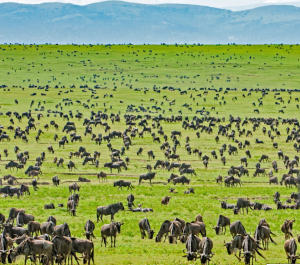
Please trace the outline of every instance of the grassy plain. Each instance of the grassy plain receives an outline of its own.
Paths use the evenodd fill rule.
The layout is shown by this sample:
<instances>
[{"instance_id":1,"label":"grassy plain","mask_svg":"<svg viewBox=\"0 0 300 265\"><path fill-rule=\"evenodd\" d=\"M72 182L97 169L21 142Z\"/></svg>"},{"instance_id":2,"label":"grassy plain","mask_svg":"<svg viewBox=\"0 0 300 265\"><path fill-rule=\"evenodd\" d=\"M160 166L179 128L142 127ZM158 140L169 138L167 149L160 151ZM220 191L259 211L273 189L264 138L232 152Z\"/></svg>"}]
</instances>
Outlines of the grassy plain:
<instances>
[{"instance_id":1,"label":"grassy plain","mask_svg":"<svg viewBox=\"0 0 300 265\"><path fill-rule=\"evenodd\" d=\"M121 113L121 123L108 122L112 129L123 132L126 128L124 114L163 116L179 115L179 110L191 120L197 110L205 107L214 117L225 117L227 125L229 116L249 117L298 118L299 110L295 98L299 97L297 92L280 92L284 102L275 106L275 92L270 92L262 98L263 106L259 107L260 115L252 112L262 95L259 91L248 94L250 88L289 89L298 89L300 48L296 46L267 45L255 46L164 46L132 45L112 46L0 45L0 83L9 86L0 90L0 110L4 115L0 116L0 124L6 128L10 123L5 113L9 111L22 113L29 110L31 100L35 101L32 110L33 118L39 113L45 114L37 127L45 131L39 143L35 143L36 132L31 131L28 144L13 139L13 132L8 132L12 141L0 143L2 158L0 165L2 175L12 173L3 166L10 160L15 160L14 145L30 152L30 164L35 163L35 158L50 145L54 146L55 154L46 154L46 160L42 167L43 173L39 181L50 184L39 185L40 189L20 199L1 199L0 212L7 216L10 207L21 207L35 216L37 221L44 222L50 214L55 216L59 223L68 222L73 236L83 237L83 227L88 218L96 222L96 207L121 201L125 204L128 191L119 191L113 187L112 182L121 179L131 180L136 189L132 190L137 202L154 209L154 213L134 213L127 211L117 213L115 219L124 221L121 234L117 239L117 248L101 247L100 229L103 223L96 224L96 264L188 264L182 256L185 245L181 244L156 243L152 240L141 240L137 222L146 216L157 232L165 219L173 220L176 216L191 222L198 213L202 214L207 228L207 233L214 243L212 264L239 264L236 258L227 254L222 243L231 239L229 233L218 237L211 228L215 225L219 214L230 216L231 222L241 220L247 231L253 234L260 218L266 218L275 236L276 246L270 243L270 249L263 252L269 263L283 263L287 261L283 248L284 236L279 229L286 218L295 218L294 235L300 232L299 211L252 211L247 215L234 216L231 210L221 210L218 199L226 199L234 204L239 197L246 197L275 207L272 198L275 191L279 191L283 202L295 188L290 190L282 186L269 186L267 177L252 178L256 162L263 153L278 161L279 169L278 178L287 171L279 159L270 139L262 134L262 126L250 137L237 137L239 141L250 140L252 157L249 162L250 177L242 177L243 187L226 188L213 182L218 175L226 176L229 165L240 165L240 158L246 155L242 149L236 156L229 156L226 151L227 166L222 166L220 159L210 161L207 171L197 156L187 154L184 147L186 135L191 138L190 146L201 150L209 157L212 150L218 150L223 143L236 145L221 135L219 145L214 140L217 133L216 127L211 135L202 132L200 139L196 139L196 131L183 129L180 122L176 123L160 122L171 144L170 133L173 129L182 131L181 144L177 152L181 157L181 162L191 163L197 174L189 186L195 188L195 195L183 195L188 186L176 186L177 194L172 194L170 205L161 207L161 197L169 195L168 191L173 185L165 183L171 172L159 170L152 186L147 183L139 185L137 177L142 173L146 173L146 164L154 165L156 159L164 159L163 153L147 133L144 138L136 138L126 155L131 161L127 171L109 176L108 183L99 183L94 174L100 171L110 172L102 166L111 159L105 142L100 147L90 140L90 136L84 137L83 120L72 119L76 125L78 134L83 136L83 143L67 144L64 150L52 139L56 132L60 138L66 134L61 131L66 121L51 113L47 118L47 110L82 112L88 118L91 110L112 113ZM101 151L100 168L96 169L93 165L82 166L82 159L72 158L78 168L75 175L70 175L66 165L59 168L53 162L53 156L64 158L67 164L69 152L78 150L79 146L85 146L89 152ZM65 209L43 210L43 204L52 202L56 205L67 202L69 183L77 180L79 174L92 180L89 184L81 184L80 201L76 217L71 217ZM287 125L278 125L281 136L274 139L289 158L297 155L290 143L285 143ZM127 106L133 104L135 110L140 106L149 107L148 112L126 112ZM58 132L52 126L47 132L42 126L54 119L60 127ZM24 172L12 172L22 182L31 183ZM62 185L53 188L51 179L56 173L62 181ZM91 98L92 90L81 88L84 84L93 89L96 84L102 89L95 89L98 99ZM162 89L165 85L188 91L182 96L178 90L172 91ZM121 139L115 139L111 141L114 148L120 149L123 144ZM151 149L156 155L155 161L149 161L146 152ZM24 128L27 123L26 117L20 124L14 117L15 125ZM102 127L93 128L93 134L105 133ZM214 100L216 93L208 88L221 89L218 100ZM74 105L65 106L63 98L70 98ZM145 149L141 158L135 155L139 147ZM82 103L94 104L95 108L85 109ZM255 145L255 138L263 140L265 145ZM155 102L149 102L152 97L162 110L154 110ZM6 159L2 152L5 147L10 151ZM38 111L39 100L46 111ZM267 170L271 169L271 163L262 163ZM225 88L238 89L224 94ZM268 263L259 257L257 264ZM29 85L41 86L41 89L29 88ZM176 100L175 106L168 106L171 100ZM153 87L161 88L160 93L154 92ZM189 103L192 111L182 106ZM104 223L109 223L109 217L105 217ZM252 125L244 127L252 131ZM113 94L113 98L103 96ZM19 260L17 264L23 264L23 260ZM19 104L13 102L18 98ZM47 84L50 88L44 91ZM29 95L37 92L36 96ZM81 104L75 102L80 99Z\"/></svg>"}]
</instances>

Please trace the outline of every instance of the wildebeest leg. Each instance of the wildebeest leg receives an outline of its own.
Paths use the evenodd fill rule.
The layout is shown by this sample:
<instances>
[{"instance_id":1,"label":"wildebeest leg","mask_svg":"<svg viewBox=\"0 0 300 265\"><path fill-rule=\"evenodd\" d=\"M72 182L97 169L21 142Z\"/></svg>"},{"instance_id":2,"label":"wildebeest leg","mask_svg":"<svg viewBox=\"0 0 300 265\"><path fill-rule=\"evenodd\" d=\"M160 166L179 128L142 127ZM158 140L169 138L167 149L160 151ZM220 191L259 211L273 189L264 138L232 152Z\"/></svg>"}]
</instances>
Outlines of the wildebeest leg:
<instances>
[{"instance_id":1,"label":"wildebeest leg","mask_svg":"<svg viewBox=\"0 0 300 265\"><path fill-rule=\"evenodd\" d=\"M164 243L168 235L168 231L165 236Z\"/></svg>"}]
</instances>

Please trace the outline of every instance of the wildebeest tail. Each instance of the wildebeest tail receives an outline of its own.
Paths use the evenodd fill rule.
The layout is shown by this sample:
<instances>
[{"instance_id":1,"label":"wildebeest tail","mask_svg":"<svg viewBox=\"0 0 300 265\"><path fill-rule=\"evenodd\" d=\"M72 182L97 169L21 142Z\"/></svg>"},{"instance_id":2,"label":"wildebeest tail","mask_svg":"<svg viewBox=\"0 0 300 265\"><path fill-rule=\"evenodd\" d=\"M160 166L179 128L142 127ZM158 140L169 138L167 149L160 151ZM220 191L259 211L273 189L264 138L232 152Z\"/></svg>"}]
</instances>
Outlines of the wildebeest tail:
<instances>
[{"instance_id":1,"label":"wildebeest tail","mask_svg":"<svg viewBox=\"0 0 300 265\"><path fill-rule=\"evenodd\" d=\"M264 256L256 249L255 250L258 254L259 255L265 259L266 260Z\"/></svg>"},{"instance_id":2,"label":"wildebeest tail","mask_svg":"<svg viewBox=\"0 0 300 265\"><path fill-rule=\"evenodd\" d=\"M275 244L276 245L278 244L274 241L273 240L270 234L270 238L271 242Z\"/></svg>"}]
</instances>

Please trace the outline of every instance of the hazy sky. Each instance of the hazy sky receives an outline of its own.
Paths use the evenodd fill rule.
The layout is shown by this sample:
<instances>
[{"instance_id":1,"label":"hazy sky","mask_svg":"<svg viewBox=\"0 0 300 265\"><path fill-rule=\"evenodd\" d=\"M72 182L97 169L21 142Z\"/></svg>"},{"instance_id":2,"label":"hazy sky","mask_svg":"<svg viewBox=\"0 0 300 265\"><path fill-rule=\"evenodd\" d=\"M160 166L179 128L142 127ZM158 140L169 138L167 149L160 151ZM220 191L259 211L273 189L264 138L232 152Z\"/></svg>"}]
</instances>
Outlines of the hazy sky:
<instances>
[{"instance_id":1,"label":"hazy sky","mask_svg":"<svg viewBox=\"0 0 300 265\"><path fill-rule=\"evenodd\" d=\"M221 0L125 0L129 2L134 2L148 4L156 4L169 3L192 4L203 5L215 7L228 7L243 6L247 6L261 4L283 4L287 2L290 3L295 2L299 2L300 0L286 0L288 1L280 0L225 0L227 1ZM72 3L80 5L83 5L95 2L101 2L98 0L12 0L14 1L6 0L0 0L0 2L14 2L30 4L36 4L46 2L55 2Z\"/></svg>"}]
</instances>

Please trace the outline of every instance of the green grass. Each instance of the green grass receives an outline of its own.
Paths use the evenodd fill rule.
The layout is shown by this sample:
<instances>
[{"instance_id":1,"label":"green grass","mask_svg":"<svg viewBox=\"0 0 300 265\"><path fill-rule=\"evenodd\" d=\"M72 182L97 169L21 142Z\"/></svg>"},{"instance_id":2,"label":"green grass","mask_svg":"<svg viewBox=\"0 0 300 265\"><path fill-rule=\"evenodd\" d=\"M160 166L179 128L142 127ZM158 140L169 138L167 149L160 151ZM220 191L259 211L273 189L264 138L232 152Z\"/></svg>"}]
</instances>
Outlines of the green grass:
<instances>
[{"instance_id":1,"label":"green grass","mask_svg":"<svg viewBox=\"0 0 300 265\"><path fill-rule=\"evenodd\" d=\"M187 260L182 257L185 244L156 243L152 240L141 239L138 224L139 219L147 217L157 233L163 220L172 220L177 217L191 222L197 214L202 214L207 228L207 233L214 243L212 264L238 264L237 259L227 254L222 242L231 240L230 234L216 236L212 229L220 214L229 216L232 222L240 219L249 233L253 235L259 220L265 217L276 236L277 246L270 244L270 250L262 252L270 264L287 262L283 247L285 240L280 228L285 218L296 218L294 234L299 233L299 211L252 211L247 215L234 216L231 210L220 209L219 199L225 199L234 204L239 197L247 197L254 201L263 202L275 208L272 198L275 191L279 191L283 202L295 188L290 190L282 186L269 186L267 177L252 178L256 162L263 153L279 164L278 178L287 171L279 159L270 139L262 134L263 123L252 137L236 137L239 141L250 140L252 157L249 162L250 177L242 177L243 187L227 188L215 184L215 178L219 175L226 176L230 165L240 165L240 158L245 156L245 150L239 150L238 155L230 156L225 152L227 163L225 167L221 163L218 150L223 143L236 145L221 135L218 145L214 139L217 134L217 127L210 136L204 132L198 140L195 130L183 130L180 122L172 123L160 122L171 146L170 134L172 130L180 130L182 135L178 149L182 162L191 163L197 174L188 187L195 187L195 195L183 195L188 186L176 186L177 194L172 194L169 206L160 206L161 197L169 195L168 191L173 185L165 183L171 172L158 169L152 187L146 182L138 186L138 176L146 171L146 164L154 165L157 159L165 160L159 144L154 144L149 133L143 139L137 137L125 155L130 158L129 170L109 175L108 183L99 183L95 174L100 171L110 172L102 165L110 160L106 141L99 146L83 135L84 131L83 120L71 119L76 123L77 133L83 137L83 143L68 143L63 150L52 138L56 132L60 138L66 134L61 131L66 121L51 113L47 118L47 110L61 111L59 103L64 113L80 111L88 118L91 110L112 113L120 113L122 122L113 124L108 120L111 130L122 131L126 129L124 115L176 116L181 109L183 117L194 118L196 110L204 107L215 117L225 117L226 121L220 124L228 124L229 115L247 117L297 118L299 111L295 100L299 93L282 92L276 97L282 97L285 102L275 106L274 93L270 91L263 99L263 107L258 107L258 100L263 94L253 91L250 96L243 88L298 89L299 77L299 46L264 45L260 46L116 46L52 46L48 45L32 46L1 45L0 56L1 66L0 83L10 86L0 90L0 112L4 113L0 118L0 124L6 128L10 125L9 118L4 114L9 111L22 113L29 110L31 100L36 101L31 109L34 118L44 132L39 143L35 142L36 131L30 131L28 144L15 139L10 131L11 142L0 142L2 160L0 164L2 176L10 173L3 165L16 157L13 151L15 145L30 152L30 165L43 150L46 154L46 160L42 167L43 174L39 180L40 188L36 193L31 188L31 195L19 199L2 198L0 211L7 216L11 207L23 208L40 222L44 222L50 214L55 216L59 223L68 222L73 236L83 238L84 223L89 219L96 221L96 207L121 201L125 204L129 191L113 188L112 182L121 179L131 180L135 188L132 192L137 202L154 209L154 213L134 213L127 211L117 213L114 219L124 221L121 234L117 238L117 245L115 249L101 247L100 229L103 223L96 224L96 264L187 264ZM80 201L76 217L71 217L65 209L44 210L43 205L47 203L67 203L69 184L77 180L79 175L91 179L91 183L81 184ZM85 146L89 152L101 151L100 165L98 169L91 165L82 166L82 159L72 158L79 169L71 176L66 166L69 152L78 150L79 146ZM203 154L210 156L212 149L217 151L219 159L210 161L207 171L197 156L187 154L184 147L186 135L190 137L190 147L202 150ZM285 143L287 126L280 123L278 129L282 134L274 140L290 159L297 154L290 143ZM142 105L149 108L148 112L126 112L127 105L135 105L134 109ZM172 86L188 93L181 96L178 90L172 91L160 89L160 94L151 89L157 87ZM91 90L78 87L86 84L91 88L98 84L102 89L95 89L98 100L93 99ZM54 119L60 127L58 131L51 127L48 132L42 127ZM12 174L20 178L19 182L30 183L23 170ZM56 173L63 182L59 187L53 187L51 179ZM64 166L59 168L53 162L53 156L65 158ZM113 148L120 149L123 145L122 139L113 139ZM28 88L30 83L39 86L50 85L49 90ZM23 129L28 124L25 117L20 124L14 117L15 125ZM152 149L156 156L155 161L149 161L146 153ZM103 127L93 127L93 133L106 135ZM218 101L214 100L216 93L208 88L221 88ZM65 106L63 98L73 99L73 105ZM49 144L55 148L54 156L46 151ZM155 99L161 110L155 111L151 98ZM136 153L140 146L144 149L143 155L137 158ZM95 108L85 109L82 103L95 104ZM264 145L255 144L255 138L265 141ZM262 168L271 169L271 163L263 163ZM4 158L3 148L8 148L9 156ZM227 87L239 89L224 94ZM39 122L36 117L39 112L45 115ZM46 111L38 111L39 100ZM267 264L259 256L256 264ZM176 100L174 106L168 106L171 100ZM260 114L253 113L254 108L259 108ZM104 223L110 223L109 217L104 217ZM182 106L189 103L192 111ZM243 127L252 131L252 124ZM219 105L220 101L227 101L226 105ZM14 103L15 98L19 101L18 105ZM201 88L206 88L207 96ZM113 98L103 96L113 94ZM278 114L282 108L285 113ZM69 90L74 83L75 89ZM16 264L24 264L19 260ZM37 92L36 96L29 95ZM80 99L81 104L75 102Z\"/></svg>"}]
</instances>

